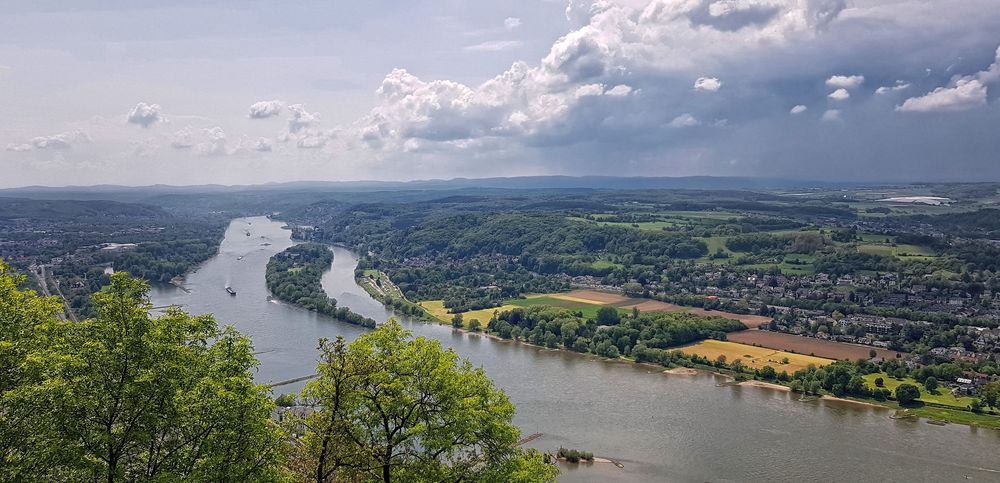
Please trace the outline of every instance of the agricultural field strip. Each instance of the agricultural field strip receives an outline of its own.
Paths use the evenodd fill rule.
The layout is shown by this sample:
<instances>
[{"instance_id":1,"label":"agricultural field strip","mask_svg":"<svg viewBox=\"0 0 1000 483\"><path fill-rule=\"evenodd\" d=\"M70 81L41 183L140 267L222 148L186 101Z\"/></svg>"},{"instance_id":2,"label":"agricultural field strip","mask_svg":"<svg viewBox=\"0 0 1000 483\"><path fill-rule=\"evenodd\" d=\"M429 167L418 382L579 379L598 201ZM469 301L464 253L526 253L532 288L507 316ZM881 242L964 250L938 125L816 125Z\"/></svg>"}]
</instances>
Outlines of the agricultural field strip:
<instances>
[{"instance_id":1,"label":"agricultural field strip","mask_svg":"<svg viewBox=\"0 0 1000 483\"><path fill-rule=\"evenodd\" d=\"M671 348L671 350L678 350L686 354L694 354L714 361L720 356L725 356L727 362L731 363L736 360L742 360L746 366L759 369L765 366L770 366L779 372L784 371L791 373L804 368L811 364L821 366L835 362L830 359L787 352L732 342L708 339L692 344ZM782 361L787 358L787 364Z\"/></svg>"},{"instance_id":2,"label":"agricultural field strip","mask_svg":"<svg viewBox=\"0 0 1000 483\"><path fill-rule=\"evenodd\" d=\"M867 359L873 349L879 357L888 358L896 358L896 352L885 349L825 340L782 333L758 330L747 330L728 334L727 340L739 343L803 354L811 354L831 359L846 360Z\"/></svg>"}]
</instances>

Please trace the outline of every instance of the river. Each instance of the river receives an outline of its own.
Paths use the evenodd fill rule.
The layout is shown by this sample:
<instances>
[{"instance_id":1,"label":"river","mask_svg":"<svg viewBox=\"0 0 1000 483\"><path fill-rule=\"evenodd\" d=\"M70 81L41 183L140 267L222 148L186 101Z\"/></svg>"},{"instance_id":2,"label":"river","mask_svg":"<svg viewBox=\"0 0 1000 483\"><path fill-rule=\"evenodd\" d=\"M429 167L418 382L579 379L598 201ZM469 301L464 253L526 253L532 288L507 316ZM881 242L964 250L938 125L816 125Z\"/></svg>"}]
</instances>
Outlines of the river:
<instances>
[{"instance_id":1,"label":"river","mask_svg":"<svg viewBox=\"0 0 1000 483\"><path fill-rule=\"evenodd\" d=\"M624 469L604 464L562 466L561 482L636 481L702 482L707 481L964 481L967 477L981 481L1000 481L1000 432L957 425L936 426L920 421L890 420L891 411L854 404L825 401L797 402L788 393L748 386L717 386L717 377L706 373L695 376L665 375L656 369L629 363L613 363L577 354L539 348L451 330L449 326L401 321L418 336L434 337L483 368L518 408L515 421L524 434L543 433L529 445L551 451L563 445L623 461ZM341 335L350 340L363 332L361 328L270 300L263 277L269 257L293 244L282 223L259 217L232 220L218 254L186 277L183 290L173 286L155 286L151 298L155 306L178 304L191 313L213 312L220 324L230 324L252 338L261 364L255 379L261 382L281 381L315 373L317 339ZM344 306L379 321L391 315L354 282L353 273L358 258L348 250L334 246L334 266L323 278L324 288ZM301 383L280 388L281 393L301 389ZM234 298L226 293L227 284L239 292Z\"/></svg>"}]
</instances>

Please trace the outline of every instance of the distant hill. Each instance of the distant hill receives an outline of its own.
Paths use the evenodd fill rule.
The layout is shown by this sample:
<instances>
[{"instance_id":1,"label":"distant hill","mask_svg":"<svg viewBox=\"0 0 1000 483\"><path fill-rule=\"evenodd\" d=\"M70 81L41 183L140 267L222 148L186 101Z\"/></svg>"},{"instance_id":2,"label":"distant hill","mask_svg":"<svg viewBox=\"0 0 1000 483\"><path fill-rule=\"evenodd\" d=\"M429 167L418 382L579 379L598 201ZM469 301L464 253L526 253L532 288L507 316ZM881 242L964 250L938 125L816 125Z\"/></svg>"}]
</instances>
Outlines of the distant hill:
<instances>
[{"instance_id":1,"label":"distant hill","mask_svg":"<svg viewBox=\"0 0 1000 483\"><path fill-rule=\"evenodd\" d=\"M400 182L390 181L306 181L252 185L205 185L183 186L157 185L137 187L110 185L54 187L31 186L18 188L0 189L0 196L42 199L113 199L127 201L141 200L154 196L200 193L209 194L272 191L339 191L343 192L421 190L449 190L475 188L525 190L548 189L596 189L601 190L674 189L729 190L757 190L825 188L860 185L855 184L768 178L695 176L689 177L527 176L515 177L435 179Z\"/></svg>"},{"instance_id":2,"label":"distant hill","mask_svg":"<svg viewBox=\"0 0 1000 483\"><path fill-rule=\"evenodd\" d=\"M42 200L22 198L8 198L0 197L0 221L7 221L17 219L26 219L44 221L77 221L96 218L107 219L141 218L145 219L171 216L161 208L150 205L101 200Z\"/></svg>"}]
</instances>

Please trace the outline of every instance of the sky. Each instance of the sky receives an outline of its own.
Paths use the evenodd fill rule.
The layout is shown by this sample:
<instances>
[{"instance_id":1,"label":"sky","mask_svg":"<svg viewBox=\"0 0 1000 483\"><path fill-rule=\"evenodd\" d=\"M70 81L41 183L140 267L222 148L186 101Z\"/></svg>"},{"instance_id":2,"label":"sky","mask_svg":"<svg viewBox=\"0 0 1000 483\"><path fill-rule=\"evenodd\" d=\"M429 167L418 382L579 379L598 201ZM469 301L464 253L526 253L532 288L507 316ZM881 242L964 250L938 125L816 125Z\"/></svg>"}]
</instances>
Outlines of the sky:
<instances>
[{"instance_id":1,"label":"sky","mask_svg":"<svg viewBox=\"0 0 1000 483\"><path fill-rule=\"evenodd\" d=\"M851 181L1000 181L1000 6L993 0L367 0L361 2L209 0L0 0L0 186L120 184L248 184L302 180L387 180L560 174L565 175L665 176L717 175Z\"/></svg>"}]
</instances>

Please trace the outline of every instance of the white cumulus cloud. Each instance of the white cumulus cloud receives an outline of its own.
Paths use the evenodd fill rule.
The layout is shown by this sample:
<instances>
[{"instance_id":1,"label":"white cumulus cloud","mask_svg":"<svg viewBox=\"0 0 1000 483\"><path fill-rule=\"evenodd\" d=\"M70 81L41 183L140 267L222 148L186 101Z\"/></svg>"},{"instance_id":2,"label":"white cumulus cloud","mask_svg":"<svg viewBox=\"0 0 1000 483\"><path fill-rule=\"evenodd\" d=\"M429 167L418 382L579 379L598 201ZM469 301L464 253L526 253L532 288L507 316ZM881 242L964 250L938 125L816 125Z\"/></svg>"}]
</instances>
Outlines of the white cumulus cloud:
<instances>
[{"instance_id":1,"label":"white cumulus cloud","mask_svg":"<svg viewBox=\"0 0 1000 483\"><path fill-rule=\"evenodd\" d=\"M251 147L254 151L261 152L268 152L272 151L272 144L270 140L264 137L260 137L252 143Z\"/></svg>"},{"instance_id":2,"label":"white cumulus cloud","mask_svg":"<svg viewBox=\"0 0 1000 483\"><path fill-rule=\"evenodd\" d=\"M976 79L959 79L953 87L940 87L922 96L906 99L902 105L897 106L896 110L904 112L963 111L987 105L987 87Z\"/></svg>"},{"instance_id":3,"label":"white cumulus cloud","mask_svg":"<svg viewBox=\"0 0 1000 483\"><path fill-rule=\"evenodd\" d=\"M273 117L279 115L284 107L284 103L279 100L271 100L267 101L259 101L252 104L249 108L248 117L252 119L261 119Z\"/></svg>"},{"instance_id":4,"label":"white cumulus cloud","mask_svg":"<svg viewBox=\"0 0 1000 483\"><path fill-rule=\"evenodd\" d=\"M507 17L503 22L505 30L511 31L516 29L522 25L521 19L517 17Z\"/></svg>"},{"instance_id":5,"label":"white cumulus cloud","mask_svg":"<svg viewBox=\"0 0 1000 483\"><path fill-rule=\"evenodd\" d=\"M897 106L896 111L909 112L965 111L987 105L988 84L1000 81L1000 47L997 47L994 60L986 69L975 74L960 77L954 80L949 87L939 87L922 96L914 97L905 100L902 105Z\"/></svg>"},{"instance_id":6,"label":"white cumulus cloud","mask_svg":"<svg viewBox=\"0 0 1000 483\"><path fill-rule=\"evenodd\" d=\"M288 132L292 134L298 134L314 126L319 123L321 117L318 112L310 112L301 104L293 104L286 107L291 114L288 120Z\"/></svg>"},{"instance_id":7,"label":"white cumulus cloud","mask_svg":"<svg viewBox=\"0 0 1000 483\"><path fill-rule=\"evenodd\" d=\"M624 84L620 84L611 88L604 92L605 95L612 96L625 96L633 92L632 87Z\"/></svg>"},{"instance_id":8,"label":"white cumulus cloud","mask_svg":"<svg viewBox=\"0 0 1000 483\"><path fill-rule=\"evenodd\" d=\"M865 79L863 75L851 75L847 76L843 75L835 75L827 79L825 83L829 87L844 89L853 89L858 87L863 83Z\"/></svg>"},{"instance_id":9,"label":"white cumulus cloud","mask_svg":"<svg viewBox=\"0 0 1000 483\"><path fill-rule=\"evenodd\" d=\"M52 149L56 150L71 149L74 144L90 142L90 136L85 132L80 129L47 136L38 136L31 139L27 143L8 144L5 150L15 152L22 152L36 150Z\"/></svg>"},{"instance_id":10,"label":"white cumulus cloud","mask_svg":"<svg viewBox=\"0 0 1000 483\"><path fill-rule=\"evenodd\" d=\"M707 91L714 92L719 90L722 86L722 82L718 78L710 77L699 77L694 84L694 89L702 91Z\"/></svg>"},{"instance_id":11,"label":"white cumulus cloud","mask_svg":"<svg viewBox=\"0 0 1000 483\"><path fill-rule=\"evenodd\" d=\"M890 86L882 86L876 89L875 94L882 95L907 89L910 87L910 84L906 82L901 80L897 80L894 85Z\"/></svg>"},{"instance_id":12,"label":"white cumulus cloud","mask_svg":"<svg viewBox=\"0 0 1000 483\"><path fill-rule=\"evenodd\" d=\"M791 108L789 112L792 114L799 114L803 113L808 110L807 106L803 105L795 105L795 106Z\"/></svg>"},{"instance_id":13,"label":"white cumulus cloud","mask_svg":"<svg viewBox=\"0 0 1000 483\"><path fill-rule=\"evenodd\" d=\"M161 115L161 107L157 104L148 104L144 102L140 102L127 114L127 122L139 125L144 128L148 128L158 122L164 121Z\"/></svg>"},{"instance_id":14,"label":"white cumulus cloud","mask_svg":"<svg viewBox=\"0 0 1000 483\"><path fill-rule=\"evenodd\" d=\"M191 126L185 126L185 127L175 132L173 135L170 143L173 148L178 149L185 149L193 147L196 143L195 138L196 134Z\"/></svg>"},{"instance_id":15,"label":"white cumulus cloud","mask_svg":"<svg viewBox=\"0 0 1000 483\"><path fill-rule=\"evenodd\" d=\"M170 145L173 149L182 150L192 149L195 153L206 156L224 156L234 154L241 150L241 142L230 143L226 132L219 126L198 129L191 126L187 126L177 131L171 136Z\"/></svg>"},{"instance_id":16,"label":"white cumulus cloud","mask_svg":"<svg viewBox=\"0 0 1000 483\"><path fill-rule=\"evenodd\" d=\"M689 113L684 113L674 118L669 124L670 127L677 128L689 127L698 126L700 123L694 116Z\"/></svg>"},{"instance_id":17,"label":"white cumulus cloud","mask_svg":"<svg viewBox=\"0 0 1000 483\"><path fill-rule=\"evenodd\" d=\"M825 111L821 118L824 121L832 122L841 120L841 111L836 109L830 109Z\"/></svg>"},{"instance_id":18,"label":"white cumulus cloud","mask_svg":"<svg viewBox=\"0 0 1000 483\"><path fill-rule=\"evenodd\" d=\"M836 101L842 101L850 98L850 94L845 88L841 88L831 92L828 96L829 98Z\"/></svg>"}]
</instances>

